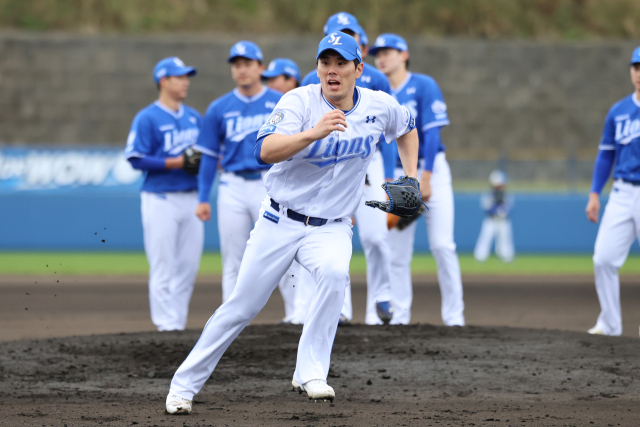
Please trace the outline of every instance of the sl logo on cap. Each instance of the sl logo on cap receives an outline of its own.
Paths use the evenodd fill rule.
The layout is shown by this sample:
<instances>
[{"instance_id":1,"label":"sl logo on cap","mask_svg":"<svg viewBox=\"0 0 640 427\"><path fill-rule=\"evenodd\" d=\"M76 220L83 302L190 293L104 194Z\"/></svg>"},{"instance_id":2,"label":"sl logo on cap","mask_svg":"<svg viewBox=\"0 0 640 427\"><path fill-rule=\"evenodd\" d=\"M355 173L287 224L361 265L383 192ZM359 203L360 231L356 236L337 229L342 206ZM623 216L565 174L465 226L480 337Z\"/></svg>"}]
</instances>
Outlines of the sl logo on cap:
<instances>
[{"instance_id":1,"label":"sl logo on cap","mask_svg":"<svg viewBox=\"0 0 640 427\"><path fill-rule=\"evenodd\" d=\"M337 36L337 33L333 33L332 32L331 37L327 42L335 46L336 45L342 45L342 43L339 43L341 36Z\"/></svg>"}]
</instances>

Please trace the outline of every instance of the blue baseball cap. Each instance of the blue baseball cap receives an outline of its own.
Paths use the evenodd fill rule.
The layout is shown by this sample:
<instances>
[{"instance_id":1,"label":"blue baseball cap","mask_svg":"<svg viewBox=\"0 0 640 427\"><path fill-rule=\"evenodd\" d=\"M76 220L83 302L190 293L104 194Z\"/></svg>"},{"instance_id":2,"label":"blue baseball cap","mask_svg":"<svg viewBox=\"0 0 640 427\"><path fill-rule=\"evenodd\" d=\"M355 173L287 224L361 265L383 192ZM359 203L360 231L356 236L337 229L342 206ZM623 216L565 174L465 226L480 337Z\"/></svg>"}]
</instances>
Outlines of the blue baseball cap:
<instances>
[{"instance_id":1,"label":"blue baseball cap","mask_svg":"<svg viewBox=\"0 0 640 427\"><path fill-rule=\"evenodd\" d=\"M359 30L360 40L360 44L363 46L367 46L368 44L368 37L363 27L361 25L360 28L360 32Z\"/></svg>"},{"instance_id":2,"label":"blue baseball cap","mask_svg":"<svg viewBox=\"0 0 640 427\"><path fill-rule=\"evenodd\" d=\"M263 55L258 45L253 42L249 41L240 41L233 45L230 51L228 62L232 62L235 58L239 57L246 58L252 60L257 60L261 62L263 61Z\"/></svg>"},{"instance_id":3,"label":"blue baseball cap","mask_svg":"<svg viewBox=\"0 0 640 427\"><path fill-rule=\"evenodd\" d=\"M160 83L160 78L174 76L181 76L185 75L192 76L196 75L197 71L195 67L185 65L184 62L177 57L170 57L163 59L156 64L153 71L153 77L156 84Z\"/></svg>"},{"instance_id":4,"label":"blue baseball cap","mask_svg":"<svg viewBox=\"0 0 640 427\"><path fill-rule=\"evenodd\" d=\"M640 63L640 47L638 47L633 51L632 56L630 61L630 65L632 65L636 63Z\"/></svg>"},{"instance_id":5,"label":"blue baseball cap","mask_svg":"<svg viewBox=\"0 0 640 427\"><path fill-rule=\"evenodd\" d=\"M401 51L408 51L408 46L405 40L401 37L395 34L387 33L379 35L374 44L370 49L370 54L375 56L378 50L386 48L390 48L395 49Z\"/></svg>"},{"instance_id":6,"label":"blue baseball cap","mask_svg":"<svg viewBox=\"0 0 640 427\"><path fill-rule=\"evenodd\" d=\"M294 61L290 59L284 58L277 58L272 60L266 70L262 74L262 78L272 78L277 77L281 75L286 75L295 78L297 82L301 82L301 76L298 65Z\"/></svg>"},{"instance_id":7,"label":"blue baseball cap","mask_svg":"<svg viewBox=\"0 0 640 427\"><path fill-rule=\"evenodd\" d=\"M345 12L340 12L329 17L324 27L324 34L327 35L333 33L337 31L350 30L357 34L360 34L361 28L355 16Z\"/></svg>"},{"instance_id":8,"label":"blue baseball cap","mask_svg":"<svg viewBox=\"0 0 640 427\"><path fill-rule=\"evenodd\" d=\"M351 61L356 59L360 62L362 62L362 54L358 44L354 37L342 32L338 31L330 34L323 38L319 45L316 59L317 61L322 53L328 50L332 50L338 53L346 60Z\"/></svg>"}]
</instances>

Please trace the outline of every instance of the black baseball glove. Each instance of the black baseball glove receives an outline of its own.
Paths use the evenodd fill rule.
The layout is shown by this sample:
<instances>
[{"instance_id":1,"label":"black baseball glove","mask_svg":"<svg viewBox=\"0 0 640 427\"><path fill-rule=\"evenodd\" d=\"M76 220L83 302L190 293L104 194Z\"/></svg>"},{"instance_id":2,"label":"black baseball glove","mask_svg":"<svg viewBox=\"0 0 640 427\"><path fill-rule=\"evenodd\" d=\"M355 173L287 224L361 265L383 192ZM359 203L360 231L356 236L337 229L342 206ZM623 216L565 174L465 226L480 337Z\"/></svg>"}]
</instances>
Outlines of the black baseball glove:
<instances>
[{"instance_id":1,"label":"black baseball glove","mask_svg":"<svg viewBox=\"0 0 640 427\"><path fill-rule=\"evenodd\" d=\"M427 206L422 203L418 182L415 178L404 176L393 182L385 182L382 187L388 195L389 201L385 202L375 201L367 201L365 204L370 207L377 208L389 213L402 217L411 217L419 213L422 206Z\"/></svg>"},{"instance_id":2,"label":"black baseball glove","mask_svg":"<svg viewBox=\"0 0 640 427\"><path fill-rule=\"evenodd\" d=\"M201 159L201 152L189 147L183 151L183 156L184 162L183 166L183 170L190 174L194 175L198 175Z\"/></svg>"},{"instance_id":3,"label":"black baseball glove","mask_svg":"<svg viewBox=\"0 0 640 427\"><path fill-rule=\"evenodd\" d=\"M422 213L426 210L426 206L422 205L417 213L409 217L401 217L397 222L395 226L398 230L402 230L408 226L422 215Z\"/></svg>"}]
</instances>

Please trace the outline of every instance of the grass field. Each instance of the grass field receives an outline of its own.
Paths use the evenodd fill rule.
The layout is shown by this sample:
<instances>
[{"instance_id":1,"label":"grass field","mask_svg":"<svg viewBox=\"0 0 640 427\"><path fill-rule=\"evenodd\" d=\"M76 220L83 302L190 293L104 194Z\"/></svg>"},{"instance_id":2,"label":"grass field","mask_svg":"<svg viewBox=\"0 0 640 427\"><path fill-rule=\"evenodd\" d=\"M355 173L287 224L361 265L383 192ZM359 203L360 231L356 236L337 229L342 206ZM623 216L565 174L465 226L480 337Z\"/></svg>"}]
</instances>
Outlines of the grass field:
<instances>
[{"instance_id":1,"label":"grass field","mask_svg":"<svg viewBox=\"0 0 640 427\"><path fill-rule=\"evenodd\" d=\"M46 275L50 274L71 275L147 275L148 265L143 252L109 252L77 253L55 252L20 252L16 253L2 252L0 256L0 275ZM591 255L520 255L511 264L504 264L495 258L491 258L483 264L476 262L470 254L461 254L460 259L462 274L499 275L507 274L512 275L555 275L592 274L592 266ZM200 275L215 275L221 273L221 262L219 253L204 253L201 264ZM429 254L417 254L413 260L412 268L414 273L427 274L436 272L435 262ZM640 274L640 255L630 256L621 270L621 274ZM353 273L364 273L366 268L363 254L354 254L350 267Z\"/></svg>"}]
</instances>

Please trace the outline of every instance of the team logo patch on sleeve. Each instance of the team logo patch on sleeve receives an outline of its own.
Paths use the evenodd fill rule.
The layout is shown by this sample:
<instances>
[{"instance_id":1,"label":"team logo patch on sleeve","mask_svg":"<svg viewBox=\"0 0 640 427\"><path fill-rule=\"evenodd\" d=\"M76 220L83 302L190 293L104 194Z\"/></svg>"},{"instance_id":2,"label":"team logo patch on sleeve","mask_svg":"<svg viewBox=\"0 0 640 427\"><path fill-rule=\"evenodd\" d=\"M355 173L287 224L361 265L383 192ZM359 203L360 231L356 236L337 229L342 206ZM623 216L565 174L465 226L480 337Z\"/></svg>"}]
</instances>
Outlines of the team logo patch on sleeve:
<instances>
[{"instance_id":1,"label":"team logo patch on sleeve","mask_svg":"<svg viewBox=\"0 0 640 427\"><path fill-rule=\"evenodd\" d=\"M431 108L434 114L441 114L446 112L447 110L447 106L444 102L439 100L436 100L432 103Z\"/></svg>"},{"instance_id":2,"label":"team logo patch on sleeve","mask_svg":"<svg viewBox=\"0 0 640 427\"><path fill-rule=\"evenodd\" d=\"M274 223L278 224L279 220L279 217L267 211L265 211L263 215L263 217L270 221L274 222Z\"/></svg>"},{"instance_id":3,"label":"team logo patch on sleeve","mask_svg":"<svg viewBox=\"0 0 640 427\"><path fill-rule=\"evenodd\" d=\"M282 121L284 117L284 114L281 112L277 112L271 116L267 123L270 125L276 125Z\"/></svg>"}]
</instances>

